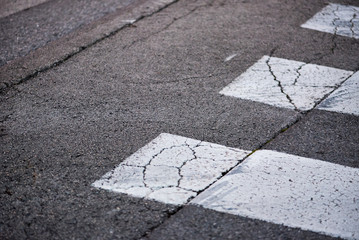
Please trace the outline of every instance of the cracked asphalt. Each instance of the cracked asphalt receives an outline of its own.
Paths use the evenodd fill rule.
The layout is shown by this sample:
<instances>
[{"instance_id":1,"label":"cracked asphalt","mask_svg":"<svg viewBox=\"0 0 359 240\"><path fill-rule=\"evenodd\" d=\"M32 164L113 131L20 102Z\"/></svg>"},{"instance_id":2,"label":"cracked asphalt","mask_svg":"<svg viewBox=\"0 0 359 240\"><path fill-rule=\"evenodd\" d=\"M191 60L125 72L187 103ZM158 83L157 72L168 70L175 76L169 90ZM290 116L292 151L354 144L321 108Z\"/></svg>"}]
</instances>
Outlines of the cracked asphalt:
<instances>
[{"instance_id":1,"label":"cracked asphalt","mask_svg":"<svg viewBox=\"0 0 359 240\"><path fill-rule=\"evenodd\" d=\"M0 165L0 239L236 239L334 239L326 235L262 221L222 213L190 205L180 207L95 188L91 185L161 133L169 133L249 151L267 149L321 160L355 168L359 168L359 116L318 110L302 112L222 95L220 91L265 55L331 67L355 72L359 70L359 39L299 27L327 5L326 1L314 0L309 3L303 0L233 1L152 0L139 2L123 11L115 11L85 26L21 56L0 67ZM19 20L26 15L40 10L44 5L38 5L28 11L19 12ZM339 4L359 5L356 0L334 0ZM7 53L1 52L1 59L7 59ZM17 31L9 26L4 31ZM134 23L122 22L134 18Z\"/></svg>"},{"instance_id":2,"label":"cracked asphalt","mask_svg":"<svg viewBox=\"0 0 359 240\"><path fill-rule=\"evenodd\" d=\"M100 1L96 0L91 2L83 1L54 0L56 1L45 1L37 6L28 8L24 11L16 12L0 19L0 39L1 43L0 48L0 66L18 57L25 56L31 51L35 50L45 45L49 42L60 38L77 29L82 26L87 24L108 14L114 12L118 9L123 8L135 2L134 0L112 0Z\"/></svg>"}]
</instances>

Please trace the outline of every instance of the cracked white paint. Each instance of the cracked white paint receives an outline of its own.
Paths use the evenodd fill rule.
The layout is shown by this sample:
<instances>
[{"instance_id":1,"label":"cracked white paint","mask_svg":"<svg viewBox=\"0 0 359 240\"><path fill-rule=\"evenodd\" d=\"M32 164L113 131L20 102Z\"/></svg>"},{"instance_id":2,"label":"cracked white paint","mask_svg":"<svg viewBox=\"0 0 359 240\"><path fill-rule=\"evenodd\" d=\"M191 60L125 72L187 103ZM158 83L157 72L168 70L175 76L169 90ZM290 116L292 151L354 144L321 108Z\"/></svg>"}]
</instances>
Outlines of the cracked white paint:
<instances>
[{"instance_id":1,"label":"cracked white paint","mask_svg":"<svg viewBox=\"0 0 359 240\"><path fill-rule=\"evenodd\" d=\"M347 80L326 99L318 106L318 109L337 112L351 114L359 116L359 72L357 72Z\"/></svg>"},{"instance_id":2,"label":"cracked white paint","mask_svg":"<svg viewBox=\"0 0 359 240\"><path fill-rule=\"evenodd\" d=\"M359 239L359 169L352 168L312 159L266 150L259 150L252 155L205 191L192 200L191 204L198 204L211 209L236 215L259 219L292 227L299 227L303 229L322 233L333 236L337 236L350 239Z\"/></svg>"},{"instance_id":3,"label":"cracked white paint","mask_svg":"<svg viewBox=\"0 0 359 240\"><path fill-rule=\"evenodd\" d=\"M242 163L238 165L250 152L192 139L164 133L129 157L113 170L109 172L92 185L96 187L137 197L151 199L171 204L181 205L186 203L193 198L190 204L198 204L211 209L236 215L259 219L292 227L297 227L333 236L337 236L350 239L359 239L359 169L352 168L307 158L266 150L258 150L250 156ZM228 174L222 175L232 169Z\"/></svg>"},{"instance_id":4,"label":"cracked white paint","mask_svg":"<svg viewBox=\"0 0 359 240\"><path fill-rule=\"evenodd\" d=\"M155 139L122 162L118 167L104 175L101 179L92 184L95 187L110 190L115 192L124 193L137 197L152 199L163 202L173 204L182 204L187 202L191 198L214 182L226 172L243 160L250 152L227 147L219 145L169 134L163 133Z\"/></svg>"},{"instance_id":5,"label":"cracked white paint","mask_svg":"<svg viewBox=\"0 0 359 240\"><path fill-rule=\"evenodd\" d=\"M334 68L290 60L267 56L264 56L247 70L221 91L220 94L255 101L261 102L275 106L305 111L312 109L324 96L332 91L354 72Z\"/></svg>"},{"instance_id":6,"label":"cracked white paint","mask_svg":"<svg viewBox=\"0 0 359 240\"><path fill-rule=\"evenodd\" d=\"M359 7L352 6L346 5L335 4L331 3L315 15L305 23L301 25L301 27L315 30L354 38L359 39Z\"/></svg>"}]
</instances>

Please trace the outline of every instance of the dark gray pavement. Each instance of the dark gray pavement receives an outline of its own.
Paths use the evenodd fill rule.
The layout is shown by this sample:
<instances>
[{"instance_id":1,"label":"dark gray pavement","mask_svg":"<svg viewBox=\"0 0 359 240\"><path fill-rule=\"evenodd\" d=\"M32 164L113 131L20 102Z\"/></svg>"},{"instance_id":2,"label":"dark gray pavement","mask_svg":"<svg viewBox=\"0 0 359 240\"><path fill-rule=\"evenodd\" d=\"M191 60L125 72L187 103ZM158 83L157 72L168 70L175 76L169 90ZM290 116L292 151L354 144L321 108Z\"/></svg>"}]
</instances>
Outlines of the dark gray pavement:
<instances>
[{"instance_id":1,"label":"dark gray pavement","mask_svg":"<svg viewBox=\"0 0 359 240\"><path fill-rule=\"evenodd\" d=\"M181 210L153 232L147 237L142 239L192 239L194 235L196 239L299 239L334 239L332 238L308 231L304 231L297 228L289 228L282 225L278 225L267 222L226 214L203 208L195 206L188 206Z\"/></svg>"},{"instance_id":2,"label":"dark gray pavement","mask_svg":"<svg viewBox=\"0 0 359 240\"><path fill-rule=\"evenodd\" d=\"M82 26L102 17L107 14L114 12L119 9L135 3L137 0L98 0L92 1L78 0L74 1L66 0L51 0L26 9L26 11L19 11L10 15L0 19L0 66L5 64L9 61L19 57L27 55L29 52L45 45L49 42L58 39Z\"/></svg>"},{"instance_id":3,"label":"dark gray pavement","mask_svg":"<svg viewBox=\"0 0 359 240\"><path fill-rule=\"evenodd\" d=\"M247 150L265 148L323 160L357 168L359 159L359 117L316 110L307 114L259 103L223 96L217 93L264 55L268 55L272 52L274 56L355 71L359 70L359 40L352 39L300 28L302 24L328 3L326 1L280 0L258 1L191 1L181 0L171 2L150 1L145 4L160 6L145 14L134 15L138 21L132 25L120 26L108 30L104 25L110 26L117 19L125 19L127 13L119 12L107 19L92 23L87 34L80 30L66 39L59 39L44 48L0 68L3 86L0 98L0 149L1 166L0 171L0 239L239 239L332 239L326 235L216 212L193 206L178 207L95 189L90 185L126 158L160 134L165 132ZM74 37L83 47L71 52L69 45ZM337 0L336 3L348 3L359 6L358 2ZM239 55L225 63L225 58L234 53ZM55 57L60 49L64 49L60 58Z\"/></svg>"},{"instance_id":4,"label":"dark gray pavement","mask_svg":"<svg viewBox=\"0 0 359 240\"><path fill-rule=\"evenodd\" d=\"M49 0L0 0L0 6L1 4L0 13L0 18L6 17L12 14L25 10L45 2Z\"/></svg>"},{"instance_id":5,"label":"dark gray pavement","mask_svg":"<svg viewBox=\"0 0 359 240\"><path fill-rule=\"evenodd\" d=\"M339 164L357 168L359 167L359 152L358 148L359 130L359 118L355 116L330 112L314 110L299 122L289 129L285 133L281 134L273 141L266 145L266 148L311 158L319 159Z\"/></svg>"}]
</instances>

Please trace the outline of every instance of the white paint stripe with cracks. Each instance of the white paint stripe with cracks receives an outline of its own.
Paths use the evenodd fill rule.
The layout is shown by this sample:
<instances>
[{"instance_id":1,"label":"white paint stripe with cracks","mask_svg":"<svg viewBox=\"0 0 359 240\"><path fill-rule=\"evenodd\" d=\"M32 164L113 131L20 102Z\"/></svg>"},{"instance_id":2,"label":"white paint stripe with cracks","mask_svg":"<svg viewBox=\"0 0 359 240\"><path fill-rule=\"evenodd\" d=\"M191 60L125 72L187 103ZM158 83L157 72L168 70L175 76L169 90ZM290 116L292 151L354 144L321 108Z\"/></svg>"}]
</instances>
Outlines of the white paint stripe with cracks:
<instances>
[{"instance_id":1,"label":"white paint stripe with cracks","mask_svg":"<svg viewBox=\"0 0 359 240\"><path fill-rule=\"evenodd\" d=\"M335 4L331 3L315 15L305 23L301 25L301 27L334 34L359 39L359 7L352 6L346 5Z\"/></svg>"},{"instance_id":2,"label":"white paint stripe with cracks","mask_svg":"<svg viewBox=\"0 0 359 240\"><path fill-rule=\"evenodd\" d=\"M359 169L352 168L307 158L266 150L258 150L241 163L251 152L164 133L123 161L118 167L104 175L101 179L92 184L95 187L139 197L151 199L170 204L182 205L188 202L192 204L198 204L211 209L232 214L264 220L279 224L351 239L359 239ZM230 170L229 174L222 175Z\"/></svg>"},{"instance_id":3,"label":"white paint stripe with cracks","mask_svg":"<svg viewBox=\"0 0 359 240\"><path fill-rule=\"evenodd\" d=\"M261 150L256 152L201 194L190 202L194 204L198 204L217 211L263 220L292 227L299 227L303 229L350 239L359 239L359 169L347 167L317 160L266 150Z\"/></svg>"},{"instance_id":4,"label":"white paint stripe with cracks","mask_svg":"<svg viewBox=\"0 0 359 240\"><path fill-rule=\"evenodd\" d=\"M122 162L119 166L105 175L99 180L92 184L96 187L121 193L125 193L137 197L152 199L163 202L173 204L184 204L191 198L214 182L226 172L243 160L250 152L227 147L215 144L187 138L179 136L162 133L155 139Z\"/></svg>"},{"instance_id":5,"label":"white paint stripe with cracks","mask_svg":"<svg viewBox=\"0 0 359 240\"><path fill-rule=\"evenodd\" d=\"M279 107L294 109L302 111L306 111L311 109L327 95L339 85L353 74L353 72L334 68L290 60L267 56L264 56L256 63L222 90L219 94L255 101L261 102Z\"/></svg>"},{"instance_id":6,"label":"white paint stripe with cracks","mask_svg":"<svg viewBox=\"0 0 359 240\"><path fill-rule=\"evenodd\" d=\"M346 81L326 99L318 106L318 109L337 112L351 114L359 116L359 72L357 72Z\"/></svg>"}]
</instances>

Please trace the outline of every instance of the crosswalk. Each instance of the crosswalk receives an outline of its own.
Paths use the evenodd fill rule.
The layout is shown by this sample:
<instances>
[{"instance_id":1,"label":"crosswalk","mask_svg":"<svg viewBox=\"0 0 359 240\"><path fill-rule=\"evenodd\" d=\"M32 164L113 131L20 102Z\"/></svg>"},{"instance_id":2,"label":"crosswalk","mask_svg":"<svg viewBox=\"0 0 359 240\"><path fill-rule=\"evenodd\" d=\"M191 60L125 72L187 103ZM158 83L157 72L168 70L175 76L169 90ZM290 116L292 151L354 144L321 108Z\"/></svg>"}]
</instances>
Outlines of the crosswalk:
<instances>
[{"instance_id":1,"label":"crosswalk","mask_svg":"<svg viewBox=\"0 0 359 240\"><path fill-rule=\"evenodd\" d=\"M346 81L326 99L318 106L318 109L337 112L356 115L359 116L359 72L357 72L353 75Z\"/></svg>"},{"instance_id":2,"label":"crosswalk","mask_svg":"<svg viewBox=\"0 0 359 240\"><path fill-rule=\"evenodd\" d=\"M259 150L251 154L251 152L169 134L162 134L125 160L118 166L92 185L96 187L130 195L176 205L195 204L219 211L242 216L250 217L313 231L346 238L359 238L359 169L347 167L321 161L268 150Z\"/></svg>"},{"instance_id":3,"label":"crosswalk","mask_svg":"<svg viewBox=\"0 0 359 240\"><path fill-rule=\"evenodd\" d=\"M355 239L359 238L359 211L358 207L359 189L359 169L346 167L313 159L305 158L278 152L266 150L259 150L249 157L242 163L191 202L215 210L228 213L267 221L322 233L336 237Z\"/></svg>"},{"instance_id":4,"label":"crosswalk","mask_svg":"<svg viewBox=\"0 0 359 240\"><path fill-rule=\"evenodd\" d=\"M301 25L301 27L315 30L330 33L353 38L359 39L359 7L344 5L337 4L331 3L326 7L319 12L305 23Z\"/></svg>"},{"instance_id":5,"label":"crosswalk","mask_svg":"<svg viewBox=\"0 0 359 240\"><path fill-rule=\"evenodd\" d=\"M359 89L357 21L359 4L353 0L339 0L335 2L353 3L356 7L319 1L275 0L264 1L163 0L131 1L136 3L129 8L121 9L81 30L2 67L1 75L5 79L0 96L0 155L1 171L0 239L285 239L359 239L359 188ZM36 17L42 8L50 12L56 2L63 7L67 0L44 4L19 13L11 19ZM89 13L73 6L68 9ZM110 3L118 0L103 0Z\"/></svg>"},{"instance_id":6,"label":"crosswalk","mask_svg":"<svg viewBox=\"0 0 359 240\"><path fill-rule=\"evenodd\" d=\"M328 94L333 91L336 87L352 76L353 72L322 66L268 56L264 56L244 73L237 78L219 93L227 96L231 96L249 100L261 102L276 106L304 111L310 110Z\"/></svg>"},{"instance_id":7,"label":"crosswalk","mask_svg":"<svg viewBox=\"0 0 359 240\"><path fill-rule=\"evenodd\" d=\"M299 228L337 237L352 239L359 239L359 169L346 167L340 165L269 150L247 151L167 133L163 133L123 161L114 169L92 184L94 187L180 206L186 204L199 205L213 210ZM359 74L351 71L270 56L264 56L231 83L220 91L222 95L260 102L282 108L287 108L299 111L309 111L315 109L359 115ZM330 4L301 27L359 39L358 7ZM233 54L224 60L229 61L237 55Z\"/></svg>"},{"instance_id":8,"label":"crosswalk","mask_svg":"<svg viewBox=\"0 0 359 240\"><path fill-rule=\"evenodd\" d=\"M171 204L182 204L187 203L189 199L194 197L222 176L222 173L227 172L245 158L251 152L230 148L215 144L209 143L174 135L163 133L155 139L132 155L120 164L117 168L105 175L98 181L96 181L92 186L123 193L127 193L137 197L143 197Z\"/></svg>"}]
</instances>

